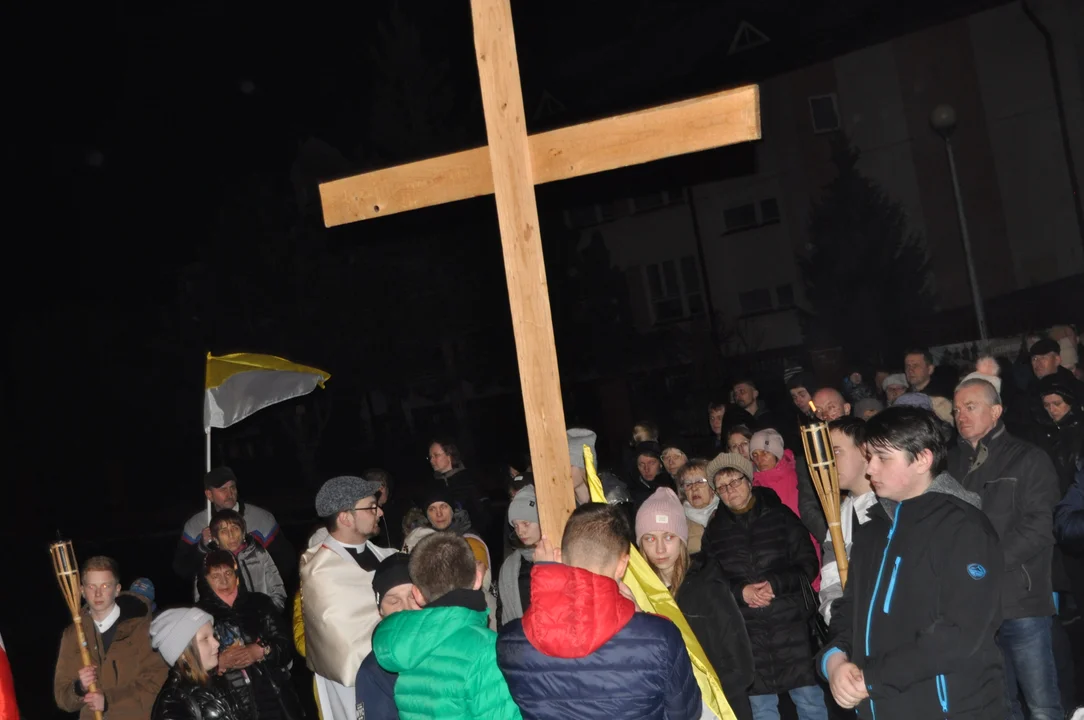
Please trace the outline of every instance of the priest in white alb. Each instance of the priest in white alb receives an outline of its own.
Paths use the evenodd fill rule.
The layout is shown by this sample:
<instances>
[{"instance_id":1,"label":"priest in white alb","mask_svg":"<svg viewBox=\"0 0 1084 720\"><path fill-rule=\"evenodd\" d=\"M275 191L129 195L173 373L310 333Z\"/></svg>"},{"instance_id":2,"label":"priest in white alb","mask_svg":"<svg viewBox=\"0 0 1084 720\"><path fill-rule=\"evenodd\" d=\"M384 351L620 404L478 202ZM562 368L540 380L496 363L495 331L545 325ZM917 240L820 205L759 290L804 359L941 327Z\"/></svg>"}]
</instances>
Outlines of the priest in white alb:
<instances>
[{"instance_id":1,"label":"priest in white alb","mask_svg":"<svg viewBox=\"0 0 1084 720\"><path fill-rule=\"evenodd\" d=\"M379 533L381 510L377 501L380 483L351 476L342 476L327 480L316 495L315 506L325 526L313 534L301 559L301 599L308 667L315 673L316 692L323 720L356 720L355 679L362 660L370 653L372 632L380 618L372 584L375 569L381 560L396 551L378 547L368 541Z\"/></svg>"}]
</instances>

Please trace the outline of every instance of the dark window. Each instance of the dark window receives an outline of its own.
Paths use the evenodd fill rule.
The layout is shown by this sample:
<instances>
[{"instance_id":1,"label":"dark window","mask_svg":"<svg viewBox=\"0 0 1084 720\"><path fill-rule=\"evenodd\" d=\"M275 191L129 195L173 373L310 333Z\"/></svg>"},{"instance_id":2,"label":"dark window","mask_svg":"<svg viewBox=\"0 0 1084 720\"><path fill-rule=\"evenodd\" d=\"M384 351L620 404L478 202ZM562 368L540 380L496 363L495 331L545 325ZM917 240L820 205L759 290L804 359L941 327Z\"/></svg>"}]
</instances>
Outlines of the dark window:
<instances>
[{"instance_id":1,"label":"dark window","mask_svg":"<svg viewBox=\"0 0 1084 720\"><path fill-rule=\"evenodd\" d=\"M655 303L655 316L656 322L666 322L676 320L682 318L684 314L683 311L681 297L665 300Z\"/></svg>"},{"instance_id":2,"label":"dark window","mask_svg":"<svg viewBox=\"0 0 1084 720\"><path fill-rule=\"evenodd\" d=\"M795 303L793 285L789 284L778 285L776 289L776 295L778 303L778 307L784 308L789 307L793 307Z\"/></svg>"},{"instance_id":3,"label":"dark window","mask_svg":"<svg viewBox=\"0 0 1084 720\"><path fill-rule=\"evenodd\" d=\"M662 282L660 270L658 265L647 265L647 271L648 283L650 296L654 301L665 297Z\"/></svg>"},{"instance_id":4,"label":"dark window","mask_svg":"<svg viewBox=\"0 0 1084 720\"><path fill-rule=\"evenodd\" d=\"M690 256L682 258L681 262L682 278L684 285L684 289L686 293L699 292L701 287L700 276L696 262L694 258Z\"/></svg>"},{"instance_id":5,"label":"dark window","mask_svg":"<svg viewBox=\"0 0 1084 720\"><path fill-rule=\"evenodd\" d=\"M760 205L761 213L761 220L762 224L767 224L779 222L780 216L778 203L775 198L769 198L761 201Z\"/></svg>"},{"instance_id":6,"label":"dark window","mask_svg":"<svg viewBox=\"0 0 1084 720\"><path fill-rule=\"evenodd\" d=\"M703 297L698 294L686 295L686 299L688 306L690 316L697 316L704 313L704 304Z\"/></svg>"},{"instance_id":7,"label":"dark window","mask_svg":"<svg viewBox=\"0 0 1084 720\"><path fill-rule=\"evenodd\" d=\"M676 267L674 261L665 261L662 265L663 273L663 277L665 285L666 297L679 297L681 292L678 280Z\"/></svg>"},{"instance_id":8,"label":"dark window","mask_svg":"<svg viewBox=\"0 0 1084 720\"><path fill-rule=\"evenodd\" d=\"M751 203L731 208L724 211L724 224L728 233L733 232L752 227L757 226L756 208L754 204Z\"/></svg>"},{"instance_id":9,"label":"dark window","mask_svg":"<svg viewBox=\"0 0 1084 720\"><path fill-rule=\"evenodd\" d=\"M824 133L838 130L840 125L835 94L810 97L809 103L814 133Z\"/></svg>"},{"instance_id":10,"label":"dark window","mask_svg":"<svg viewBox=\"0 0 1084 720\"><path fill-rule=\"evenodd\" d=\"M770 290L767 288L762 288L745 292L739 294L739 304L742 312L747 314L772 309L772 304Z\"/></svg>"}]
</instances>

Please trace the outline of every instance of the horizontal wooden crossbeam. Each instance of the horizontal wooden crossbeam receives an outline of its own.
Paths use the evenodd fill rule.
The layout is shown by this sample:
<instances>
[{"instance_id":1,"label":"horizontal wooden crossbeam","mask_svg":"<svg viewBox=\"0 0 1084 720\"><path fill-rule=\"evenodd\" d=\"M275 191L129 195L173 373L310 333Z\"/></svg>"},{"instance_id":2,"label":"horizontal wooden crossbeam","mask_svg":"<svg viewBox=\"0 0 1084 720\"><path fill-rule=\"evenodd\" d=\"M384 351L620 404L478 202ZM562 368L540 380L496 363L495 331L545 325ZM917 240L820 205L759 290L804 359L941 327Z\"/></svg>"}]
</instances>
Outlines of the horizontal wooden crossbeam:
<instances>
[{"instance_id":1,"label":"horizontal wooden crossbeam","mask_svg":"<svg viewBox=\"0 0 1084 720\"><path fill-rule=\"evenodd\" d=\"M538 185L761 138L759 87L752 85L529 136L528 144L533 182ZM488 147L482 147L322 183L320 189L325 225L329 227L494 193L494 187Z\"/></svg>"}]
</instances>

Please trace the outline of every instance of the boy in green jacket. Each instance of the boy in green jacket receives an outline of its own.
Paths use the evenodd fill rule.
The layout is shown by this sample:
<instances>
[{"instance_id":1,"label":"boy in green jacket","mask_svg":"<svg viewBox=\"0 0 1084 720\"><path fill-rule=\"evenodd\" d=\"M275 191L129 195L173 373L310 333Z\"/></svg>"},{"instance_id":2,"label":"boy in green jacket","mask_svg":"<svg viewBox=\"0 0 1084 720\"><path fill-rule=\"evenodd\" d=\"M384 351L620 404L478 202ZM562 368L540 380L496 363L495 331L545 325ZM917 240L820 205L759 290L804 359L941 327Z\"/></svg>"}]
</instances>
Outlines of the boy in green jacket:
<instances>
[{"instance_id":1,"label":"boy in green jacket","mask_svg":"<svg viewBox=\"0 0 1084 720\"><path fill-rule=\"evenodd\" d=\"M415 602L422 608L418 611L389 615L377 627L373 636L373 654L385 670L399 675L395 688L395 701L402 720L522 720L496 662L496 633L487 627L488 610L482 590L483 570L476 562L470 547L464 539L450 532L437 532L423 539L412 551L409 566Z\"/></svg>"}]
</instances>

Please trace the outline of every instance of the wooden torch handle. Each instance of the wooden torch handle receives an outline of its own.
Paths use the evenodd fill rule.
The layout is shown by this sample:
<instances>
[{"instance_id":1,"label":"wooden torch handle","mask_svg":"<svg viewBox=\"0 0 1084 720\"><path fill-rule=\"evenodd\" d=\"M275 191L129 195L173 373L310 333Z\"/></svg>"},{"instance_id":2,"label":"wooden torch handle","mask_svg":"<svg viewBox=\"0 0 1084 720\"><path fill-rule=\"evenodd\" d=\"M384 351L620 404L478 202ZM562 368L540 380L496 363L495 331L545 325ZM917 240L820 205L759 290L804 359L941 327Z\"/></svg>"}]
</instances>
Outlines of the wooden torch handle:
<instances>
[{"instance_id":1,"label":"wooden torch handle","mask_svg":"<svg viewBox=\"0 0 1084 720\"><path fill-rule=\"evenodd\" d=\"M72 617L75 624L82 662L85 667L92 665L92 660L89 652L88 645L83 627L81 615L77 614ZM97 683L93 683L85 689L89 692L97 692ZM95 710L95 720L103 720L103 713Z\"/></svg>"}]
</instances>

